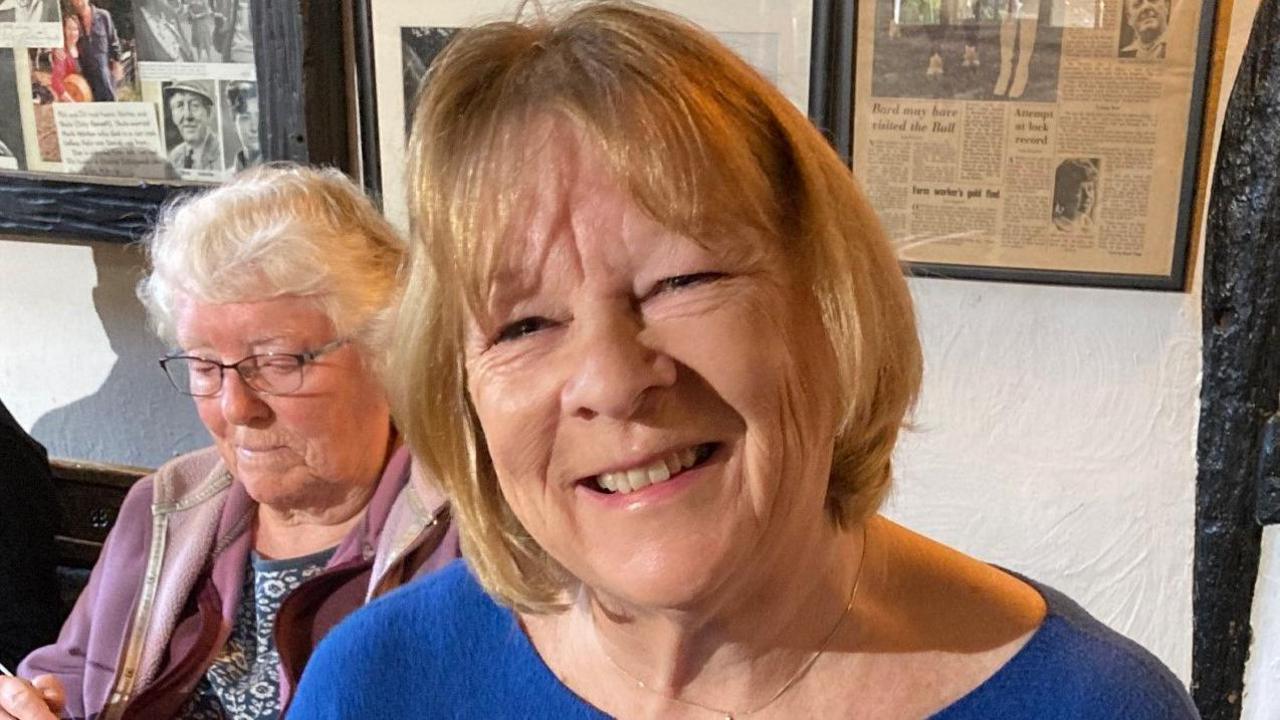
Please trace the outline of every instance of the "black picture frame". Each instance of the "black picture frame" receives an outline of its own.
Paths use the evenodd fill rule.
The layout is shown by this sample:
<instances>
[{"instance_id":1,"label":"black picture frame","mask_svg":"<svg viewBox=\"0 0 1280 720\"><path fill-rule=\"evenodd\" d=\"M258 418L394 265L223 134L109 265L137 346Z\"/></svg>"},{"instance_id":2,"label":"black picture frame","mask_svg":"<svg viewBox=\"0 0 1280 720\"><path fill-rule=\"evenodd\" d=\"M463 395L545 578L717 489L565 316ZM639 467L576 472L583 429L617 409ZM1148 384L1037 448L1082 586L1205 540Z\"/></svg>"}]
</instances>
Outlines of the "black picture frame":
<instances>
[{"instance_id":1,"label":"black picture frame","mask_svg":"<svg viewBox=\"0 0 1280 720\"><path fill-rule=\"evenodd\" d=\"M260 110L260 135L264 160L326 163L350 172L345 63L348 48L334 39L344 37L343 4L329 0L254 0L251 7ZM89 178L0 170L0 234L46 239L132 242L145 232L166 200L205 188L207 184Z\"/></svg>"},{"instance_id":2,"label":"black picture frame","mask_svg":"<svg viewBox=\"0 0 1280 720\"><path fill-rule=\"evenodd\" d=\"M1205 112L1218 0L1203 0L1195 35L1198 42L1191 87L1183 165L1171 262L1166 272L1159 274L1133 274L918 262L904 262L904 271L913 276L934 278L1182 292L1186 290L1191 276L1190 255L1198 229L1195 223L1207 189L1201 182L1202 163L1210 159L1202 156L1202 137L1205 130ZM833 144L847 164L852 166L856 96L858 19L857 0L833 0L829 32L828 87L813 89L827 95L829 104L820 122L831 128Z\"/></svg>"}]
</instances>

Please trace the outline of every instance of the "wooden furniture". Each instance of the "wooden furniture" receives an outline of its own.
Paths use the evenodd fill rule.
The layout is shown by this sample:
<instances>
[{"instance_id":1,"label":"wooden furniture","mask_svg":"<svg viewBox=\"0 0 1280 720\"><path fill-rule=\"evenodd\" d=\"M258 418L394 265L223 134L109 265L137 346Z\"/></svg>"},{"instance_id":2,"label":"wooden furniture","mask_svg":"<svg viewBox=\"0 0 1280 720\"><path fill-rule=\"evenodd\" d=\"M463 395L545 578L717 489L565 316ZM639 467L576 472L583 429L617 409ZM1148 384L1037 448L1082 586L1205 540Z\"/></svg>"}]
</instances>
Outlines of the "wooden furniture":
<instances>
[{"instance_id":1,"label":"wooden furniture","mask_svg":"<svg viewBox=\"0 0 1280 720\"><path fill-rule=\"evenodd\" d=\"M126 494L133 483L151 471L145 468L94 463L86 461L51 458L50 463L54 485L61 511L61 520L54 540L58 556L58 577L64 609L69 612L88 580L90 571L96 562L108 532L113 527Z\"/></svg>"},{"instance_id":2,"label":"wooden furniture","mask_svg":"<svg viewBox=\"0 0 1280 720\"><path fill-rule=\"evenodd\" d=\"M132 484L151 471L140 467L101 464L84 461L53 458L50 463L62 515L58 533L55 538L60 566L90 569L96 561L108 532L114 524L125 496Z\"/></svg>"}]
</instances>

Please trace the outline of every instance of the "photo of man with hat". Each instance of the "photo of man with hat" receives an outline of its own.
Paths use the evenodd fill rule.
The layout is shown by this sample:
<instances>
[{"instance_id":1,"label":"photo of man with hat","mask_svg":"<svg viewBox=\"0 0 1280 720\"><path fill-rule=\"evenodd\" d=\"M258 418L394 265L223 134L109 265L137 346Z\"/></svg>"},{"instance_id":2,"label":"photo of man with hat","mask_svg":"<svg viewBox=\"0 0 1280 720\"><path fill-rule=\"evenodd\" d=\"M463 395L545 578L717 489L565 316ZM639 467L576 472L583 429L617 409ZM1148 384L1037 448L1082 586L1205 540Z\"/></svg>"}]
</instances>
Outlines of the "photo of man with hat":
<instances>
[{"instance_id":1,"label":"photo of man with hat","mask_svg":"<svg viewBox=\"0 0 1280 720\"><path fill-rule=\"evenodd\" d=\"M259 102L256 82L244 81L233 81L226 84L224 94L226 101L224 108L224 115L233 118L236 137L239 142L239 148L232 158L227 158L236 173L248 167L262 162L262 154L259 136Z\"/></svg>"},{"instance_id":2,"label":"photo of man with hat","mask_svg":"<svg viewBox=\"0 0 1280 720\"><path fill-rule=\"evenodd\" d=\"M222 151L215 125L215 106L213 82L192 80L172 83L163 88L164 106L168 124L175 128L181 141L170 146L169 161L180 176L203 171L221 172L222 168ZM174 134L167 132L171 139Z\"/></svg>"}]
</instances>

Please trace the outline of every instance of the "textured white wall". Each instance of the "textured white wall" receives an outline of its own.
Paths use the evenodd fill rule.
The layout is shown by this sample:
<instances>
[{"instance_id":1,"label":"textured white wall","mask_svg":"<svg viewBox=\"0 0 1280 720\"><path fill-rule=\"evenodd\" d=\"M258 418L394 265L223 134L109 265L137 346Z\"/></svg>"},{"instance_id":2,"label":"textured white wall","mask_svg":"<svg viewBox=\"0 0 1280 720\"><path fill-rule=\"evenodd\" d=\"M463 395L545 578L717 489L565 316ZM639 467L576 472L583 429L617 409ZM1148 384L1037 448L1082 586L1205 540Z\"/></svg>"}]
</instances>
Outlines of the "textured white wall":
<instances>
[{"instance_id":1,"label":"textured white wall","mask_svg":"<svg viewBox=\"0 0 1280 720\"><path fill-rule=\"evenodd\" d=\"M154 467L180 452L209 444L208 436L196 416L191 401L171 390L155 361L166 349L147 329L144 310L132 291L142 271L141 255L135 248L106 243L60 244L0 239L0 396L18 421L49 449L50 455Z\"/></svg>"},{"instance_id":2,"label":"textured white wall","mask_svg":"<svg viewBox=\"0 0 1280 720\"><path fill-rule=\"evenodd\" d=\"M1254 603L1251 625L1254 636L1245 677L1242 720L1274 720L1280 713L1280 528L1273 526L1264 531L1261 564L1255 590Z\"/></svg>"},{"instance_id":3,"label":"textured white wall","mask_svg":"<svg viewBox=\"0 0 1280 720\"><path fill-rule=\"evenodd\" d=\"M1099 618L1152 650L1184 680L1190 678L1192 553L1194 533L1194 486L1200 340L1198 294L1155 293L918 279L913 282L925 351L925 383L914 430L906 433L898 453L898 482L887 511L903 523L985 560L1014 569L1066 592Z\"/></svg>"}]
</instances>

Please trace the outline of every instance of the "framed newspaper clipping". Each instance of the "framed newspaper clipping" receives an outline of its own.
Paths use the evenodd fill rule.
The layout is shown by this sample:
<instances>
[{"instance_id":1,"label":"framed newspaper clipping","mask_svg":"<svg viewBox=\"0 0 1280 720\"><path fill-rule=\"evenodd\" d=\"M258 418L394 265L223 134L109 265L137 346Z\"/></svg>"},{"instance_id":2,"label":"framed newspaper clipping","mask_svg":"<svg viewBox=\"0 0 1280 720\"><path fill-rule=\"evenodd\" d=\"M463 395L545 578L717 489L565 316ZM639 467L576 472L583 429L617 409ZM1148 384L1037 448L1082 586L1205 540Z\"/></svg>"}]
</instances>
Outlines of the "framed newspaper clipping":
<instances>
[{"instance_id":1,"label":"framed newspaper clipping","mask_svg":"<svg viewBox=\"0 0 1280 720\"><path fill-rule=\"evenodd\" d=\"M415 99L431 62L458 29L491 20L505 20L542 11L541 3L515 0L476 0L467 4L445 0L356 0L357 91L364 184L383 200L384 211L396 226L407 227L406 199L403 195L405 150ZM810 64L813 41L826 42L828 31L824 24L826 0L648 0L648 4L681 14L714 33L774 82L801 110L810 111L810 85L826 87L823 64ZM552 13L565 4L546 3ZM811 72L817 72L819 81L811 84Z\"/></svg>"},{"instance_id":2,"label":"framed newspaper clipping","mask_svg":"<svg viewBox=\"0 0 1280 720\"><path fill-rule=\"evenodd\" d=\"M145 230L161 203L172 194L222 181L241 168L270 159L310 160L303 87L303 60L307 21L329 22L328 37L340 32L340 12L303 12L302 0L0 0L0 232L85 239L132 240Z\"/></svg>"},{"instance_id":3,"label":"framed newspaper clipping","mask_svg":"<svg viewBox=\"0 0 1280 720\"><path fill-rule=\"evenodd\" d=\"M852 103L848 119L851 161L901 256L917 275L1177 290L1184 288L1194 206L1205 86L1215 4L1213 0L870 0L853 3Z\"/></svg>"}]
</instances>

